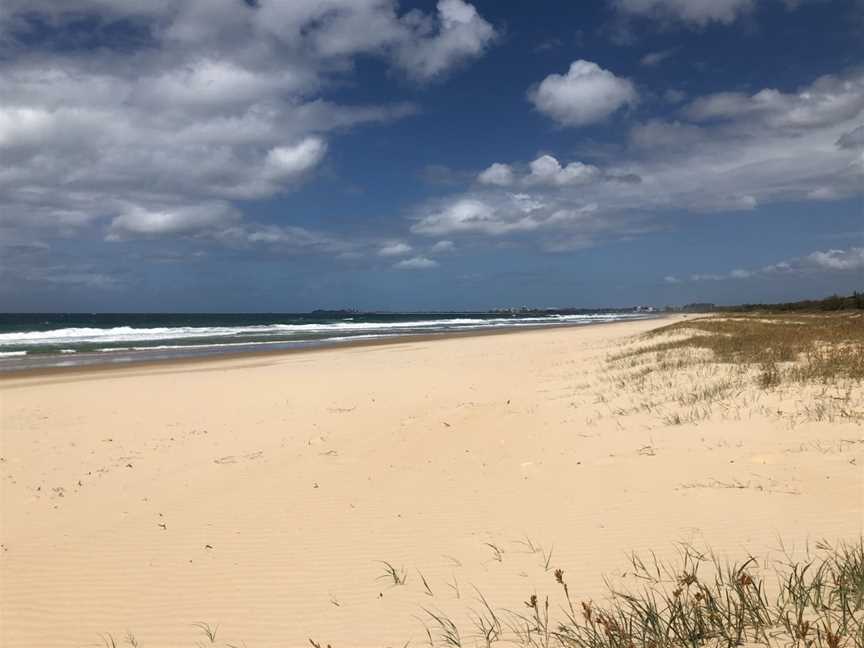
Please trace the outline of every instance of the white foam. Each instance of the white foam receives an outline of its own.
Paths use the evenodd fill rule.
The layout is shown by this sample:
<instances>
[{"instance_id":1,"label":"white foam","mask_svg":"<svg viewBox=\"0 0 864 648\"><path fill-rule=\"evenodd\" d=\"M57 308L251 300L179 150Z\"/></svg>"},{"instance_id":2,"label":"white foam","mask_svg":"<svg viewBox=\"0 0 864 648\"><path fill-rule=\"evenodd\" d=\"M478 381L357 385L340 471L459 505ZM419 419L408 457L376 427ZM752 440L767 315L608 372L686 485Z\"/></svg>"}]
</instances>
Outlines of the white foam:
<instances>
[{"instance_id":1,"label":"white foam","mask_svg":"<svg viewBox=\"0 0 864 648\"><path fill-rule=\"evenodd\" d=\"M0 352L0 357L12 357L23 356L27 355L27 351L9 351L7 352Z\"/></svg>"},{"instance_id":2,"label":"white foam","mask_svg":"<svg viewBox=\"0 0 864 648\"><path fill-rule=\"evenodd\" d=\"M569 323L603 322L639 317L627 314L602 314L598 315L552 315L536 317L458 318L392 322L367 322L345 321L322 324L279 324L230 327L164 327L138 328L126 326L107 328L67 328L44 331L28 331L0 334L0 348L12 346L49 346L56 345L125 343L131 345L125 350L136 350L135 343L181 340L244 337L253 336L260 337L289 338L296 335L349 336L353 332L388 334L418 330L471 330L481 328L536 326ZM267 340L247 341L232 344L263 344ZM202 345L212 346L216 343L202 341ZM66 348L61 351L66 353L76 351ZM12 352L20 355L26 352Z\"/></svg>"}]
</instances>

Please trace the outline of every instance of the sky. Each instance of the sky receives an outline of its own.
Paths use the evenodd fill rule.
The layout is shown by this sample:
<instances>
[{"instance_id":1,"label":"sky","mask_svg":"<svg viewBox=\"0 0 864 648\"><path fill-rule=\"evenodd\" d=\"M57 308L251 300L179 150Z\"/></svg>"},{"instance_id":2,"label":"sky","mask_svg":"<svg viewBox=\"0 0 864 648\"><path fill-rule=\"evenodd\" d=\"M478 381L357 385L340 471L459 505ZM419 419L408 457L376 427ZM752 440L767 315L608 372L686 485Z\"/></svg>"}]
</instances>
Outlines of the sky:
<instances>
[{"instance_id":1,"label":"sky","mask_svg":"<svg viewBox=\"0 0 864 648\"><path fill-rule=\"evenodd\" d=\"M0 0L0 311L298 312L321 308L408 310L470 310L506 307L579 307L787 301L864 290L864 3L860 0L437 0Z\"/></svg>"}]
</instances>

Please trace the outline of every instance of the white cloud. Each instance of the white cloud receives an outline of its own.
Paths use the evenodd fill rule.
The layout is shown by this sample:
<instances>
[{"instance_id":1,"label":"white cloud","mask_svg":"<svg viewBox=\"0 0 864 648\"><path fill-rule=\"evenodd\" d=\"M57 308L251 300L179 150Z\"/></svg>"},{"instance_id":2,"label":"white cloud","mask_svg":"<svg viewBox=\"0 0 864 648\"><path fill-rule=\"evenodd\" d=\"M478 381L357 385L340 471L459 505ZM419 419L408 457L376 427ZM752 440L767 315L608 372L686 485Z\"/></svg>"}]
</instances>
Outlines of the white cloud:
<instances>
[{"instance_id":1,"label":"white cloud","mask_svg":"<svg viewBox=\"0 0 864 648\"><path fill-rule=\"evenodd\" d=\"M494 163L478 175L478 181L483 184L502 186L508 186L514 183L514 172L510 165L502 163Z\"/></svg>"},{"instance_id":2,"label":"white cloud","mask_svg":"<svg viewBox=\"0 0 864 648\"><path fill-rule=\"evenodd\" d=\"M727 24L734 22L740 15L752 10L756 4L756 0L614 0L614 4L619 11L625 14L658 18L679 20L697 26L703 26L711 22L716 22Z\"/></svg>"},{"instance_id":3,"label":"white cloud","mask_svg":"<svg viewBox=\"0 0 864 648\"><path fill-rule=\"evenodd\" d=\"M0 157L0 223L23 231L53 229L67 235L72 228L107 223L110 238L175 234L185 236L200 229L216 203L266 198L295 187L323 163L333 133L361 124L395 120L417 110L410 104L341 106L323 98L335 82L345 85L357 56L373 56L420 82L435 78L484 53L495 37L495 29L464 0L441 0L433 11L400 11L397 0L301 0L249 3L238 0L63 0L2 0L0 39L6 56L0 57ZM124 41L122 48L111 44L70 52L41 46L22 37L35 19L59 33L90 23L97 29L120 20L146 37L146 42Z\"/></svg>"},{"instance_id":4,"label":"white cloud","mask_svg":"<svg viewBox=\"0 0 864 648\"><path fill-rule=\"evenodd\" d=\"M641 65L650 67L655 66L670 58L675 54L674 50L662 50L664 51L650 52L644 55L640 60Z\"/></svg>"},{"instance_id":5,"label":"white cloud","mask_svg":"<svg viewBox=\"0 0 864 648\"><path fill-rule=\"evenodd\" d=\"M378 255L390 257L394 256L403 256L411 253L413 250L412 246L400 241L393 241L383 245L378 251Z\"/></svg>"},{"instance_id":6,"label":"white cloud","mask_svg":"<svg viewBox=\"0 0 864 648\"><path fill-rule=\"evenodd\" d=\"M797 93L784 93L774 89L764 89L752 95L732 92L718 93L699 98L685 109L685 114L694 121L728 120L746 118L773 128L786 128L791 129L810 128L834 124L856 117L864 108L864 81L860 76L843 79L825 75Z\"/></svg>"},{"instance_id":7,"label":"white cloud","mask_svg":"<svg viewBox=\"0 0 864 648\"><path fill-rule=\"evenodd\" d=\"M455 250L455 245L452 241L448 240L443 240L436 242L430 249L431 254L438 254L447 253L451 252Z\"/></svg>"},{"instance_id":8,"label":"white cloud","mask_svg":"<svg viewBox=\"0 0 864 648\"><path fill-rule=\"evenodd\" d=\"M419 79L429 79L438 76L459 63L479 55L489 46L496 36L494 28L480 16L473 6L461 0L439 0L437 7L438 13L438 31L434 36L403 43L396 51L396 61L412 76ZM428 24L422 23L419 31L429 30Z\"/></svg>"},{"instance_id":9,"label":"white cloud","mask_svg":"<svg viewBox=\"0 0 864 648\"><path fill-rule=\"evenodd\" d=\"M397 262L393 267L397 269L414 270L419 270L435 268L439 265L437 261L421 256L417 256Z\"/></svg>"},{"instance_id":10,"label":"white cloud","mask_svg":"<svg viewBox=\"0 0 864 648\"><path fill-rule=\"evenodd\" d=\"M635 88L629 80L617 77L611 72L590 61L578 60L573 62L565 75L553 74L546 77L536 88L529 91L529 98L538 110L562 124L569 126L581 126L602 121L624 106L635 104L638 98Z\"/></svg>"},{"instance_id":11,"label":"white cloud","mask_svg":"<svg viewBox=\"0 0 864 648\"><path fill-rule=\"evenodd\" d=\"M802 257L797 257L759 268L749 269L736 269L724 274L691 274L688 280L692 282L740 280L781 275L818 273L825 272L844 272L864 270L864 247L852 247L846 250L834 249L823 251L816 251ZM681 283L675 276L663 278L668 283Z\"/></svg>"},{"instance_id":12,"label":"white cloud","mask_svg":"<svg viewBox=\"0 0 864 648\"><path fill-rule=\"evenodd\" d=\"M109 239L116 240L138 235L155 237L176 234L194 234L226 227L239 221L240 213L226 202L212 202L199 205L171 207L156 210L148 210L132 205L122 214L112 220L109 230Z\"/></svg>"},{"instance_id":13,"label":"white cloud","mask_svg":"<svg viewBox=\"0 0 864 648\"><path fill-rule=\"evenodd\" d=\"M512 233L534 231L542 226L542 219L537 216L545 211L546 204L534 196L527 194L507 194L502 197L462 197L434 206L426 211L411 228L414 233L431 236L435 236L460 233L500 236Z\"/></svg>"},{"instance_id":14,"label":"white cloud","mask_svg":"<svg viewBox=\"0 0 864 648\"><path fill-rule=\"evenodd\" d=\"M535 187L540 186L555 187L578 186L605 179L621 179L606 176L595 166L576 161L562 167L560 162L553 156L545 154L532 161L528 165L528 173L519 176L513 166L503 163L494 163L477 177L481 184L508 187L518 184L527 187Z\"/></svg>"},{"instance_id":15,"label":"white cloud","mask_svg":"<svg viewBox=\"0 0 864 648\"><path fill-rule=\"evenodd\" d=\"M525 182L532 184L543 184L553 186L572 186L586 184L596 180L600 175L599 169L592 165L587 165L580 162L572 162L563 168L557 159L549 155L543 155L530 163L530 175L525 178Z\"/></svg>"},{"instance_id":16,"label":"white cloud","mask_svg":"<svg viewBox=\"0 0 864 648\"><path fill-rule=\"evenodd\" d=\"M325 155L327 147L326 143L319 137L308 137L292 146L278 146L271 149L267 155L266 162L268 169L276 178L290 178L299 176L318 165Z\"/></svg>"},{"instance_id":17,"label":"white cloud","mask_svg":"<svg viewBox=\"0 0 864 648\"><path fill-rule=\"evenodd\" d=\"M313 252L346 255L357 253L358 242L342 240L331 235L295 226L265 225L250 224L214 231L212 237L226 244L241 247L252 245L263 245L276 250L296 252Z\"/></svg>"},{"instance_id":18,"label":"white cloud","mask_svg":"<svg viewBox=\"0 0 864 648\"><path fill-rule=\"evenodd\" d=\"M0 108L0 147L9 148L22 144L33 142L42 142L55 125L55 121L51 113L44 109L23 107Z\"/></svg>"},{"instance_id":19,"label":"white cloud","mask_svg":"<svg viewBox=\"0 0 864 648\"><path fill-rule=\"evenodd\" d=\"M583 248L593 244L595 238L615 230L624 231L629 229L625 218L606 220L599 216L597 203L578 203L567 197L560 199L555 195L543 195L527 193L484 193L457 197L427 206L421 212L412 228L413 233L427 236L464 235L500 237L533 234L540 237L542 246L549 251L562 251Z\"/></svg>"},{"instance_id":20,"label":"white cloud","mask_svg":"<svg viewBox=\"0 0 864 648\"><path fill-rule=\"evenodd\" d=\"M749 95L734 93L718 93L697 99L682 110L682 120L668 121L655 120L634 126L630 131L631 154L619 160L618 164L643 178L641 185L626 188L626 193L646 207L671 207L693 211L751 209L771 202L805 200L833 200L860 194L862 190L860 160L854 147L841 145L851 141L864 112L864 73L855 72L823 77L793 92L783 93L768 89ZM620 191L614 202L631 202Z\"/></svg>"},{"instance_id":21,"label":"white cloud","mask_svg":"<svg viewBox=\"0 0 864 648\"><path fill-rule=\"evenodd\" d=\"M459 200L425 216L412 226L412 232L428 235L438 235L456 232L469 232L473 231L491 234L502 233L506 230L495 217L495 210L489 205L479 200L468 198Z\"/></svg>"},{"instance_id":22,"label":"white cloud","mask_svg":"<svg viewBox=\"0 0 864 648\"><path fill-rule=\"evenodd\" d=\"M829 270L847 271L850 270L864 270L864 248L858 247L854 247L847 250L832 249L824 252L819 251L811 253L804 260L817 267Z\"/></svg>"},{"instance_id":23,"label":"white cloud","mask_svg":"<svg viewBox=\"0 0 864 648\"><path fill-rule=\"evenodd\" d=\"M510 186L484 184L419 209L413 229L415 233L437 236L514 236L519 234L546 249L578 248L607 237L629 237L656 230L664 216L672 212L747 212L772 203L837 200L863 193L864 153L853 145L864 114L855 108L864 98L864 74L856 70L818 80L768 102L741 94L734 110L725 111L726 117L707 119L692 107L709 104L695 100L672 121L653 120L632 126L626 146L605 158L604 167L574 161L565 165L552 155L544 155L530 162L506 164L510 172Z\"/></svg>"}]
</instances>

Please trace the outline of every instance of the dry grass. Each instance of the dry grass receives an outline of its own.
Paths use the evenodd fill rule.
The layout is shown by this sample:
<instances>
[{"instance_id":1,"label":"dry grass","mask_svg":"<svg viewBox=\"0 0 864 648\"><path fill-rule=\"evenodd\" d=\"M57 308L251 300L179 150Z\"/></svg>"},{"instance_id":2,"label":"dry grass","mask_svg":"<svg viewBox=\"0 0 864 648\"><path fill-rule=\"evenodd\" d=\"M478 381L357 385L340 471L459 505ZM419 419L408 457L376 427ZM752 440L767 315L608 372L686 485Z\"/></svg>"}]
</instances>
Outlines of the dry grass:
<instances>
[{"instance_id":1,"label":"dry grass","mask_svg":"<svg viewBox=\"0 0 864 648\"><path fill-rule=\"evenodd\" d=\"M615 388L602 399L609 414L619 417L649 411L668 426L696 423L716 417L739 420L758 415L787 417L793 425L802 421L864 420L861 385L864 380L864 314L855 312L812 314L742 314L716 315L680 321L651 331L606 357L603 381ZM787 403L783 411L767 406L766 394L773 394L773 402L793 401L792 410Z\"/></svg>"},{"instance_id":2,"label":"dry grass","mask_svg":"<svg viewBox=\"0 0 864 648\"><path fill-rule=\"evenodd\" d=\"M574 600L562 570L553 572L558 594L542 595L530 594L518 609L495 609L478 590L477 605L467 616L472 620L462 629L445 612L425 610L429 623L425 624L428 646L516 646L527 648L695 648L705 646L728 648L750 644L804 648L861 648L864 644L864 544L834 546L818 544L815 555L802 562L784 561L761 567L753 556L738 564L724 563L709 554L684 546L679 563L670 566L654 558L647 562L634 555L631 560L630 588L610 585L607 600L603 605L589 600Z\"/></svg>"},{"instance_id":3,"label":"dry grass","mask_svg":"<svg viewBox=\"0 0 864 648\"><path fill-rule=\"evenodd\" d=\"M864 380L864 314L860 313L798 315L784 314L744 314L708 317L679 322L653 330L644 336L648 340L675 337L619 353L610 360L621 360L647 354L683 350L709 351L713 362L757 366L761 369L760 387L772 387L786 380L801 382L830 382L842 377ZM782 371L779 366L785 363L791 364Z\"/></svg>"}]
</instances>

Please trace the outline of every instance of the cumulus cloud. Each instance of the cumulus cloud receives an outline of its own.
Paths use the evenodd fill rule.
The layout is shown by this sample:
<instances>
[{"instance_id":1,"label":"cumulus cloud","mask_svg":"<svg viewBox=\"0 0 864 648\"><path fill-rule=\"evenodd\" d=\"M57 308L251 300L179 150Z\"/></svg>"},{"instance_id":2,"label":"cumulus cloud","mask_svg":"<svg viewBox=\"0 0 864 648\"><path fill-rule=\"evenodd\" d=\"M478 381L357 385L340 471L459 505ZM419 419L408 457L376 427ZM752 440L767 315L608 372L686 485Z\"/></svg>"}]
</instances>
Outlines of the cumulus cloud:
<instances>
[{"instance_id":1,"label":"cumulus cloud","mask_svg":"<svg viewBox=\"0 0 864 648\"><path fill-rule=\"evenodd\" d=\"M566 74L550 74L535 88L529 91L529 99L538 110L563 125L570 126L582 126L605 120L613 113L625 106L635 104L638 98L634 85L628 80L616 76L611 72L590 61L578 60L572 63Z\"/></svg>"},{"instance_id":2,"label":"cumulus cloud","mask_svg":"<svg viewBox=\"0 0 864 648\"><path fill-rule=\"evenodd\" d=\"M437 261L421 256L418 256L402 260L392 266L397 269L412 270L421 270L434 268L439 265Z\"/></svg>"},{"instance_id":3,"label":"cumulus cloud","mask_svg":"<svg viewBox=\"0 0 864 648\"><path fill-rule=\"evenodd\" d=\"M543 184L553 186L570 186L586 184L596 180L601 173L597 167L579 162L572 162L563 167L555 157L548 155L543 155L530 163L530 173L524 180L530 184Z\"/></svg>"},{"instance_id":4,"label":"cumulus cloud","mask_svg":"<svg viewBox=\"0 0 864 648\"><path fill-rule=\"evenodd\" d=\"M292 178L300 176L316 166L324 157L327 147L326 143L319 137L307 137L296 144L289 146L278 146L271 149L267 154L266 163L268 169L274 176L282 178Z\"/></svg>"},{"instance_id":5,"label":"cumulus cloud","mask_svg":"<svg viewBox=\"0 0 864 648\"><path fill-rule=\"evenodd\" d=\"M864 270L864 248L858 247L854 247L846 250L833 249L826 251L816 251L805 257L805 262L826 270L837 270L841 271L858 270Z\"/></svg>"},{"instance_id":6,"label":"cumulus cloud","mask_svg":"<svg viewBox=\"0 0 864 648\"><path fill-rule=\"evenodd\" d=\"M863 169L859 151L853 145L864 107L864 74L858 70L822 77L794 92L783 93L768 88L752 94L734 93L716 93L698 98L680 110L679 119L646 121L631 127L629 155L622 156L617 164L642 177L642 184L627 192L645 207L673 207L686 210L747 210L771 202L805 200L834 200L862 193L860 175ZM620 204L626 196L620 193L615 200Z\"/></svg>"},{"instance_id":7,"label":"cumulus cloud","mask_svg":"<svg viewBox=\"0 0 864 648\"><path fill-rule=\"evenodd\" d=\"M527 162L494 163L486 170L507 168L507 184L479 183L465 192L423 207L415 217L413 232L433 236L487 236L495 238L520 234L547 249L579 248L610 236L635 236L657 228L669 212L747 212L772 203L842 199L861 194L864 156L856 145L864 107L864 75L858 69L820 78L792 92L769 91L729 96L723 92L695 99L678 111L675 119L646 121L632 125L625 146L601 157L602 167L583 161L562 162L549 153Z\"/></svg>"},{"instance_id":8,"label":"cumulus cloud","mask_svg":"<svg viewBox=\"0 0 864 648\"><path fill-rule=\"evenodd\" d=\"M383 245L378 251L379 256L391 257L396 256L403 256L409 254L413 251L413 247L410 245L400 241L392 241Z\"/></svg>"},{"instance_id":9,"label":"cumulus cloud","mask_svg":"<svg viewBox=\"0 0 864 648\"><path fill-rule=\"evenodd\" d=\"M694 282L740 280L762 277L769 277L781 275L809 274L824 272L841 272L860 271L864 270L864 247L851 247L847 249L832 249L825 251L816 251L804 256L786 260L759 268L745 269L736 269L723 274L711 273L704 274L696 273L689 275L688 281ZM683 281L674 276L668 276L663 279L668 283L680 283Z\"/></svg>"},{"instance_id":10,"label":"cumulus cloud","mask_svg":"<svg viewBox=\"0 0 864 648\"><path fill-rule=\"evenodd\" d=\"M423 217L411 227L413 232L428 235L438 235L456 232L478 232L490 234L499 234L509 230L508 226L499 222L495 217L495 210L489 205L480 200L469 198L462 198Z\"/></svg>"},{"instance_id":11,"label":"cumulus cloud","mask_svg":"<svg viewBox=\"0 0 864 648\"><path fill-rule=\"evenodd\" d=\"M421 79L429 79L440 75L455 65L481 54L497 36L493 27L481 17L473 6L461 0L438 0L438 30L435 36L406 42L397 49L395 61L412 76ZM429 30L428 19L420 23L420 30Z\"/></svg>"},{"instance_id":12,"label":"cumulus cloud","mask_svg":"<svg viewBox=\"0 0 864 648\"><path fill-rule=\"evenodd\" d=\"M806 88L796 93L784 93L774 89L764 89L752 95L733 92L718 93L699 98L684 109L685 113L691 120L699 122L715 120L720 121L747 118L773 128L799 129L816 127L838 123L856 117L864 108L864 79L857 77L841 79L831 75L822 77Z\"/></svg>"},{"instance_id":13,"label":"cumulus cloud","mask_svg":"<svg viewBox=\"0 0 864 648\"><path fill-rule=\"evenodd\" d=\"M560 252L583 248L593 244L596 238L612 233L634 232L639 228L626 218L606 219L601 217L596 203L578 203L567 197L529 193L483 193L446 199L422 208L411 230L416 234L430 236L448 235L508 237L530 234L539 237L542 247L549 251Z\"/></svg>"},{"instance_id":14,"label":"cumulus cloud","mask_svg":"<svg viewBox=\"0 0 864 648\"><path fill-rule=\"evenodd\" d=\"M631 176L614 176L606 175L596 166L575 161L562 166L558 159L548 154L544 154L527 164L527 172L518 172L513 165L502 163L493 163L477 177L481 184L502 187L517 185L528 187L546 186L554 187L578 186L601 180L614 180L627 182L639 180Z\"/></svg>"},{"instance_id":15,"label":"cumulus cloud","mask_svg":"<svg viewBox=\"0 0 864 648\"><path fill-rule=\"evenodd\" d=\"M321 166L336 134L354 126L396 120L417 110L411 104L343 105L325 99L331 85L349 78L356 56L372 56L420 83L442 77L456 67L483 54L496 37L495 29L465 0L440 0L432 11L401 11L397 0L295 0L291 2L224 0L117 0L4 0L0 18L0 139L0 223L35 236L44 229L67 235L71 229L105 224L109 239L193 234L237 223L241 201L265 198L293 189ZM53 43L81 25L93 25L91 36L99 47L81 48L73 55ZM100 39L102 26L118 26L137 36L120 42Z\"/></svg>"},{"instance_id":16,"label":"cumulus cloud","mask_svg":"<svg viewBox=\"0 0 864 648\"><path fill-rule=\"evenodd\" d=\"M514 183L514 172L510 165L502 163L494 163L478 175L478 181L483 184L503 186L508 186Z\"/></svg>"},{"instance_id":17,"label":"cumulus cloud","mask_svg":"<svg viewBox=\"0 0 864 648\"><path fill-rule=\"evenodd\" d=\"M132 205L122 214L112 220L109 229L108 240L117 240L136 235L156 237L175 234L196 234L226 227L235 223L241 218L240 213L226 202L210 202L198 205L171 207L154 210L150 210Z\"/></svg>"}]
</instances>

